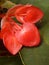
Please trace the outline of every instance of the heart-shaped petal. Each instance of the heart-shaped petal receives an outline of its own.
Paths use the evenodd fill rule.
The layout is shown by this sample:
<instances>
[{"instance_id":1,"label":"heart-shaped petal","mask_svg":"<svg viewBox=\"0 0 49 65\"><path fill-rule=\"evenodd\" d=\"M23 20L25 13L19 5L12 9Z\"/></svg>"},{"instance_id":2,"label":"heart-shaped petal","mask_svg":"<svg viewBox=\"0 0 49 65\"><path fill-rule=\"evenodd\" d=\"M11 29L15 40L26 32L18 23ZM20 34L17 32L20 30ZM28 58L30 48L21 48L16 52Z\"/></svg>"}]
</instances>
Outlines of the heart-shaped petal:
<instances>
[{"instance_id":1,"label":"heart-shaped petal","mask_svg":"<svg viewBox=\"0 0 49 65\"><path fill-rule=\"evenodd\" d=\"M17 41L16 37L8 32L6 32L3 37L3 41L4 45L8 50L10 53L14 55L17 54L22 47L22 45Z\"/></svg>"},{"instance_id":2,"label":"heart-shaped petal","mask_svg":"<svg viewBox=\"0 0 49 65\"><path fill-rule=\"evenodd\" d=\"M20 43L25 46L38 46L40 43L40 35L38 30L34 24L28 23L26 23L22 25L21 30L16 33L15 35Z\"/></svg>"},{"instance_id":3,"label":"heart-shaped petal","mask_svg":"<svg viewBox=\"0 0 49 65\"><path fill-rule=\"evenodd\" d=\"M16 24L12 19L4 17L1 22L2 22L1 30L2 34L3 43L4 45L8 50L11 54L16 55L14 54L18 53L18 51L22 48L22 44L19 43L14 33L15 33L15 27L17 32L17 28Z\"/></svg>"},{"instance_id":4,"label":"heart-shaped petal","mask_svg":"<svg viewBox=\"0 0 49 65\"><path fill-rule=\"evenodd\" d=\"M22 23L28 22L35 23L39 21L43 16L43 12L37 7L30 5L31 6L27 5L24 5L24 6L17 9L15 13L15 15L18 21L20 21Z\"/></svg>"}]
</instances>

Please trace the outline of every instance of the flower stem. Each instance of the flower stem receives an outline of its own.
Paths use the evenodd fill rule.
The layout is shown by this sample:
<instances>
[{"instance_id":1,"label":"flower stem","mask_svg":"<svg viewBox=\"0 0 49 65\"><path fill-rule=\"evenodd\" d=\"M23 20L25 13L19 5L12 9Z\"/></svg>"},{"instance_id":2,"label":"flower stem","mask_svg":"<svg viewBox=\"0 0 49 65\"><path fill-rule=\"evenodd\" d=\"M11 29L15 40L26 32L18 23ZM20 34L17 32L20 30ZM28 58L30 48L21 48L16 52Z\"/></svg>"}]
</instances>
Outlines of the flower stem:
<instances>
[{"instance_id":1,"label":"flower stem","mask_svg":"<svg viewBox=\"0 0 49 65\"><path fill-rule=\"evenodd\" d=\"M19 55L23 65L25 65L24 61L23 61L21 53L19 51Z\"/></svg>"}]
</instances>

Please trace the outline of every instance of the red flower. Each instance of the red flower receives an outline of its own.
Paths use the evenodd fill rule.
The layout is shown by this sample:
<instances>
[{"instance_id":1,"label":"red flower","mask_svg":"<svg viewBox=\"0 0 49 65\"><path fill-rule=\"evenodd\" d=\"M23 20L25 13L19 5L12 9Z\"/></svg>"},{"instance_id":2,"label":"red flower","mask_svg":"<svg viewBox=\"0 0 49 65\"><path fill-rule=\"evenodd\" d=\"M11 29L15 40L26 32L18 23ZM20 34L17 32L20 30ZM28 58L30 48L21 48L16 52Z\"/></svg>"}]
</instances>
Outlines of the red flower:
<instances>
[{"instance_id":1,"label":"red flower","mask_svg":"<svg viewBox=\"0 0 49 65\"><path fill-rule=\"evenodd\" d=\"M1 21L1 33L2 33L2 37L1 38L3 39L4 45L9 51L11 53L14 55L22 48L22 46L28 46L28 47L37 46L40 44L40 35L39 32L36 26L35 25L34 23L35 23L40 20L42 17L43 16L43 12L41 12L41 10L31 5L18 5L18 6L15 6L7 11L8 11L5 17L2 19L2 21ZM16 18L19 22L21 22L22 24L15 23L15 21L13 21L12 17L15 17L16 16ZM36 10L36 13L35 13ZM33 17L32 17L33 14ZM32 18L34 18L32 19ZM28 8L29 8L29 9ZM32 23L31 23L32 22Z\"/></svg>"}]
</instances>

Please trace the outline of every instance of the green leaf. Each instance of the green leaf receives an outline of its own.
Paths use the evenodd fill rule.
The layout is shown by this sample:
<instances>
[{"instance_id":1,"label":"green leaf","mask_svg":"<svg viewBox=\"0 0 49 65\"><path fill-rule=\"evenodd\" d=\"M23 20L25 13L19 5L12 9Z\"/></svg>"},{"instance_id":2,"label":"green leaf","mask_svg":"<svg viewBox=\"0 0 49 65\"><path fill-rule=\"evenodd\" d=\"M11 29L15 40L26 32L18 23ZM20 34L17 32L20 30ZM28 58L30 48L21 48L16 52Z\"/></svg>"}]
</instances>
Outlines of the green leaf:
<instances>
[{"instance_id":1,"label":"green leaf","mask_svg":"<svg viewBox=\"0 0 49 65\"><path fill-rule=\"evenodd\" d=\"M49 14L48 16L49 12L49 8L47 8L45 14L44 18L42 22L42 25L40 26L42 26L40 30L40 32L42 36L45 43L49 45Z\"/></svg>"},{"instance_id":2,"label":"green leaf","mask_svg":"<svg viewBox=\"0 0 49 65\"><path fill-rule=\"evenodd\" d=\"M49 23L47 23L40 31L44 41L48 46L49 44Z\"/></svg>"},{"instance_id":3,"label":"green leaf","mask_svg":"<svg viewBox=\"0 0 49 65\"><path fill-rule=\"evenodd\" d=\"M21 53L21 56L24 63L22 64L29 65L49 65L49 59L48 61L49 57L49 52L48 54L49 50L49 46L45 44L47 43L43 42L42 43L39 47L27 48L23 48L20 53Z\"/></svg>"},{"instance_id":4,"label":"green leaf","mask_svg":"<svg viewBox=\"0 0 49 65\"><path fill-rule=\"evenodd\" d=\"M18 55L16 56L6 56L0 57L0 65L22 65L21 61Z\"/></svg>"}]
</instances>

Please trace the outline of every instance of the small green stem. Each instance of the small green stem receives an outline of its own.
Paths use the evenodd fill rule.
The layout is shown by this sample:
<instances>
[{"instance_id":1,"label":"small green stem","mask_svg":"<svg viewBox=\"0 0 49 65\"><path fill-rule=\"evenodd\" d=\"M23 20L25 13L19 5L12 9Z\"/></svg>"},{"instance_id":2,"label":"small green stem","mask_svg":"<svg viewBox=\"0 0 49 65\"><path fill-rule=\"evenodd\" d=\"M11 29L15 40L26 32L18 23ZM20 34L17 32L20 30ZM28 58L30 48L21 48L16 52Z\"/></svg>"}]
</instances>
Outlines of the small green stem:
<instances>
[{"instance_id":1,"label":"small green stem","mask_svg":"<svg viewBox=\"0 0 49 65\"><path fill-rule=\"evenodd\" d=\"M24 61L23 61L21 53L19 51L19 55L23 65L25 65Z\"/></svg>"}]
</instances>

